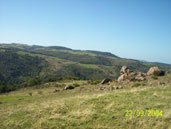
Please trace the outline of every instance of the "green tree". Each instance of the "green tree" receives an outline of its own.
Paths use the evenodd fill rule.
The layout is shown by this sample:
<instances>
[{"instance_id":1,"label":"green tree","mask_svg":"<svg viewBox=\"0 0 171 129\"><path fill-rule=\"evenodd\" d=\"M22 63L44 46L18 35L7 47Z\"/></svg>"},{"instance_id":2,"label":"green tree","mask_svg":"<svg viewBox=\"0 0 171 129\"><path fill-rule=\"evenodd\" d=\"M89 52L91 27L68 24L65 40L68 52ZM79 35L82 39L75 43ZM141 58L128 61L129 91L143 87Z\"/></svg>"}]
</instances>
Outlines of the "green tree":
<instances>
[{"instance_id":1,"label":"green tree","mask_svg":"<svg viewBox=\"0 0 171 129\"><path fill-rule=\"evenodd\" d=\"M30 78L27 82L27 86L32 86L40 84L40 80L34 78Z\"/></svg>"}]
</instances>

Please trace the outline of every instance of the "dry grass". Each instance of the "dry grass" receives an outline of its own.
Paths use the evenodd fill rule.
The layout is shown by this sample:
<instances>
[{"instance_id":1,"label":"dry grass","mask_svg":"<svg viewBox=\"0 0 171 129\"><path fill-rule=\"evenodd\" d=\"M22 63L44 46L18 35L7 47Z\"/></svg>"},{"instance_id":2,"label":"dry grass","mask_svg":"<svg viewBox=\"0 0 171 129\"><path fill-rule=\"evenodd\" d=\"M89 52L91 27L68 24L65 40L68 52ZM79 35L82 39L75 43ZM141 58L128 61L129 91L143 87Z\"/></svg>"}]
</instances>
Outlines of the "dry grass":
<instances>
[{"instance_id":1,"label":"dry grass","mask_svg":"<svg viewBox=\"0 0 171 129\"><path fill-rule=\"evenodd\" d=\"M13 92L6 94L0 95L0 101L2 102L0 105L0 122L1 120L0 128L5 129L18 129L22 128L27 129L59 129L67 128L72 129L110 129L117 128L140 129L138 128L145 129L157 128L164 129L169 129L171 126L171 85L169 84L163 86L142 86L135 88L128 88L120 90L108 91L97 91L95 90L90 92L88 89L92 88L94 86L89 85L84 86L86 90L80 90L79 87L73 90L69 91L61 91L57 93L52 93L56 87L50 87L42 89L29 89L21 90ZM125 110L161 110L164 112L162 117L125 117L124 114ZM81 81L76 82L82 86L85 82ZM75 82L64 82L67 84L75 83ZM32 96L27 95L32 91ZM43 94L39 94L40 90Z\"/></svg>"}]
</instances>

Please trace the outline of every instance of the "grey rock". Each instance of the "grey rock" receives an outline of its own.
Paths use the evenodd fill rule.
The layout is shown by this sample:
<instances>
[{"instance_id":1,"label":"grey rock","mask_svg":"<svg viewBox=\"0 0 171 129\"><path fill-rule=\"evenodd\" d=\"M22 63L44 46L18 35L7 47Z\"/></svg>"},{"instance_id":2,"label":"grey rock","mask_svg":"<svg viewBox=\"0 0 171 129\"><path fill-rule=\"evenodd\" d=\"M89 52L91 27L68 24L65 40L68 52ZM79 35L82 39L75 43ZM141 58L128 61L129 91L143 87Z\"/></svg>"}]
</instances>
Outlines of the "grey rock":
<instances>
[{"instance_id":1,"label":"grey rock","mask_svg":"<svg viewBox=\"0 0 171 129\"><path fill-rule=\"evenodd\" d=\"M112 82L112 80L108 78L107 78L103 80L102 80L101 84L106 84L110 82Z\"/></svg>"},{"instance_id":2,"label":"grey rock","mask_svg":"<svg viewBox=\"0 0 171 129\"><path fill-rule=\"evenodd\" d=\"M70 90L76 88L74 86L70 85L67 86L63 89L66 90Z\"/></svg>"},{"instance_id":3,"label":"grey rock","mask_svg":"<svg viewBox=\"0 0 171 129\"><path fill-rule=\"evenodd\" d=\"M147 74L148 76L152 75L159 76L164 76L165 74L165 72L160 70L158 67L152 67L148 70Z\"/></svg>"}]
</instances>

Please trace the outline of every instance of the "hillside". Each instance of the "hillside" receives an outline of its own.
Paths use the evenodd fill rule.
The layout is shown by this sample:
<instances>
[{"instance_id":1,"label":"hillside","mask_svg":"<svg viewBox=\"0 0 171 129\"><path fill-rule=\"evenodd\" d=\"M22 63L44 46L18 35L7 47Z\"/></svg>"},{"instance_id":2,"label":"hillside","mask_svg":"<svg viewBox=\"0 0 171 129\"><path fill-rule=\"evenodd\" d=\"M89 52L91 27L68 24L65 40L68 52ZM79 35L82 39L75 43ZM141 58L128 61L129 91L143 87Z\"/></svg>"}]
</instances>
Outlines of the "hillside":
<instances>
[{"instance_id":1,"label":"hillside","mask_svg":"<svg viewBox=\"0 0 171 129\"><path fill-rule=\"evenodd\" d=\"M40 82L44 82L60 80L67 77L76 77L83 80L101 80L107 78L116 79L119 75L120 68L124 65L126 65L133 70L138 71L146 72L151 66L159 66L163 70L171 72L171 65L164 64L160 63L155 63L141 62L137 60L125 59L119 57L111 53L106 52L92 51L87 50L85 51L77 50L73 50L69 48L56 46L51 46L47 47L35 45L31 46L23 44L16 44L0 44L0 85L6 85L23 84L19 87L25 87L30 79L35 79ZM11 88L16 86L10 86Z\"/></svg>"},{"instance_id":2,"label":"hillside","mask_svg":"<svg viewBox=\"0 0 171 129\"><path fill-rule=\"evenodd\" d=\"M160 77L156 80L152 79L140 83L136 82L125 83L121 84L112 83L109 85L103 85L99 84L93 85L88 82L90 81L67 81L47 83L34 87L3 94L0 95L0 122L1 120L0 128L3 129L72 129L139 129L170 129L171 127L171 75L167 74L166 76ZM74 85L76 89L70 90L62 90L67 85ZM123 89L108 89L108 87L113 86L123 85ZM101 90L100 86L101 87L106 87L106 90ZM148 113L153 111L158 113ZM135 114L130 112L134 112L137 111ZM146 114L143 112L148 112Z\"/></svg>"}]
</instances>

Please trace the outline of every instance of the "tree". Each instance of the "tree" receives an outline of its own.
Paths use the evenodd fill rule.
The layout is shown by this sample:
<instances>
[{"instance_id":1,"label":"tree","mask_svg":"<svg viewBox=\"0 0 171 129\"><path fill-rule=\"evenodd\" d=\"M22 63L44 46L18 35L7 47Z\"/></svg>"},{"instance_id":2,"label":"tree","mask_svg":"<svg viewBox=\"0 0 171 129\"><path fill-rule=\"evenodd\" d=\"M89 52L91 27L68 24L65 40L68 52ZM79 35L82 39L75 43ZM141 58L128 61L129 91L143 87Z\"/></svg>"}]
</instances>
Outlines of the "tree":
<instances>
[{"instance_id":1,"label":"tree","mask_svg":"<svg viewBox=\"0 0 171 129\"><path fill-rule=\"evenodd\" d=\"M34 78L30 78L27 82L27 86L32 86L40 84L40 80Z\"/></svg>"}]
</instances>

